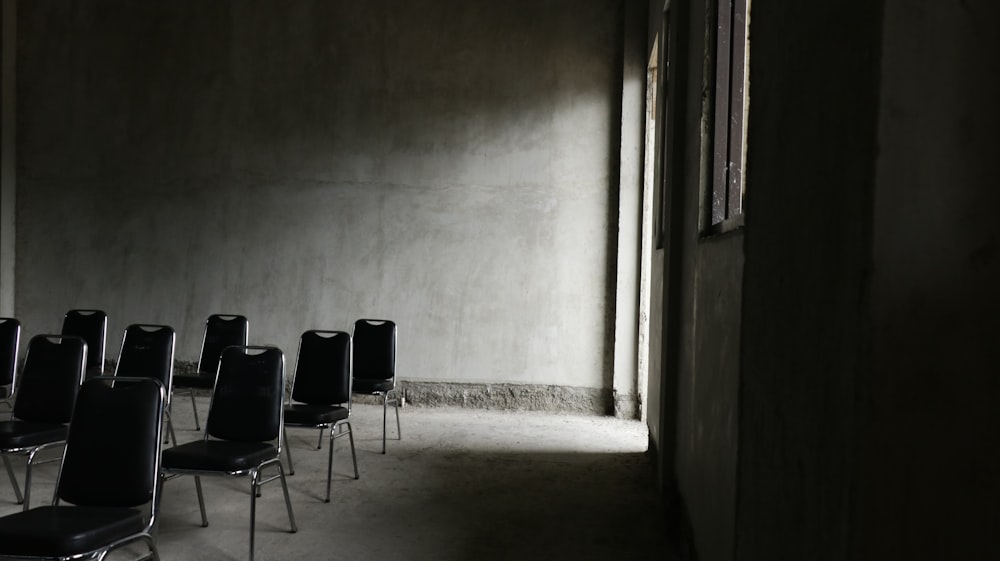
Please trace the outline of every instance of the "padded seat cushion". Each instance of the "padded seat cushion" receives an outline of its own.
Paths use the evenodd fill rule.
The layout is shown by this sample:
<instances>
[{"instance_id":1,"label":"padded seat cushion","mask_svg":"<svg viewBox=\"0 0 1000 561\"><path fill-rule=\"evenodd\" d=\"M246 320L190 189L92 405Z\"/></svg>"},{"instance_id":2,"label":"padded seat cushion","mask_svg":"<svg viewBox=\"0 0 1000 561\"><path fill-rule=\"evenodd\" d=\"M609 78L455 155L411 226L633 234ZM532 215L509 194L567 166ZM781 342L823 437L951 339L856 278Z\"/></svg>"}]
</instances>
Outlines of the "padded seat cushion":
<instances>
[{"instance_id":1,"label":"padded seat cushion","mask_svg":"<svg viewBox=\"0 0 1000 561\"><path fill-rule=\"evenodd\" d=\"M262 462L277 457L277 448L269 443L201 440L164 449L162 453L162 468L167 471L176 470L233 472L246 470L258 467Z\"/></svg>"},{"instance_id":2,"label":"padded seat cushion","mask_svg":"<svg viewBox=\"0 0 1000 561\"><path fill-rule=\"evenodd\" d=\"M145 526L143 513L130 508L66 506L45 506L19 512L0 518L0 541L5 555L50 557L63 556L88 552L125 537L141 532Z\"/></svg>"},{"instance_id":3,"label":"padded seat cushion","mask_svg":"<svg viewBox=\"0 0 1000 561\"><path fill-rule=\"evenodd\" d=\"M394 381L390 379L388 380L378 380L359 378L354 378L353 382L352 391L355 393L384 393L394 389Z\"/></svg>"},{"instance_id":4,"label":"padded seat cushion","mask_svg":"<svg viewBox=\"0 0 1000 561\"><path fill-rule=\"evenodd\" d=\"M213 389L215 382L215 375L207 375L197 374L195 375L174 375L172 379L172 384L174 388Z\"/></svg>"},{"instance_id":5,"label":"padded seat cushion","mask_svg":"<svg viewBox=\"0 0 1000 561\"><path fill-rule=\"evenodd\" d=\"M37 446L48 443L63 441L67 438L68 429L67 425L50 423L23 421L2 421L0 425L0 449L12 449Z\"/></svg>"},{"instance_id":6,"label":"padded seat cushion","mask_svg":"<svg viewBox=\"0 0 1000 561\"><path fill-rule=\"evenodd\" d=\"M323 424L331 424L349 417L349 412L346 407L330 405L321 405L293 404L284 408L284 418L286 425L298 425L313 426Z\"/></svg>"}]
</instances>

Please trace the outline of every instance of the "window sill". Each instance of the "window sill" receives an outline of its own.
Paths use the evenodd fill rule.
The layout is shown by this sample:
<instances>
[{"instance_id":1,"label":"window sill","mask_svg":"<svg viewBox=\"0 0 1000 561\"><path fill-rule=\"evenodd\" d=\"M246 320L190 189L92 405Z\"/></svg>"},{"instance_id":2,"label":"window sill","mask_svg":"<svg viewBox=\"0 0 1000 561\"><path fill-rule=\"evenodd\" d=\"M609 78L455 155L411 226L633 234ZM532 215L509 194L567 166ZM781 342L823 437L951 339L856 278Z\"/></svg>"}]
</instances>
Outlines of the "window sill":
<instances>
[{"instance_id":1,"label":"window sill","mask_svg":"<svg viewBox=\"0 0 1000 561\"><path fill-rule=\"evenodd\" d=\"M743 230L744 224L744 217L742 213L741 214L710 226L704 229L700 237L703 239L711 238Z\"/></svg>"}]
</instances>

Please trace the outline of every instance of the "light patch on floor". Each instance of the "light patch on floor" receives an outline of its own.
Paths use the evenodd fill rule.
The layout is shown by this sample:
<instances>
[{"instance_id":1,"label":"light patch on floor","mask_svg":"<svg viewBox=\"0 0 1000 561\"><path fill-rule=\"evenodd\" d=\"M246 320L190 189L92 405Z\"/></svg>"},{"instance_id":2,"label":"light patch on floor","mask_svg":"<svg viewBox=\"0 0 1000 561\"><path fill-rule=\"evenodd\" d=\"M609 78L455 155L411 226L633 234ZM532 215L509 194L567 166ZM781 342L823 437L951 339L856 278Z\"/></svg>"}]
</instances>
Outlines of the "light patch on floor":
<instances>
[{"instance_id":1,"label":"light patch on floor","mask_svg":"<svg viewBox=\"0 0 1000 561\"><path fill-rule=\"evenodd\" d=\"M324 503L327 450L316 451L318 430L290 429L289 438L296 474L288 479L298 533L291 534L279 482L267 485L257 505L256 559L261 561L290 559L483 561L532 559L615 560L671 559L663 532L666 525L655 490L645 426L637 421L582 415L441 408L407 407L401 411L403 438L395 441L395 424L390 409L388 454L381 455L382 407L355 404L353 420L361 479L353 480L347 438L337 440L331 503ZM159 529L161 559L214 560L249 558L249 478L203 478L209 527L201 528L193 478L183 477L166 482ZM54 463L39 467L34 474L33 505L50 501L57 469ZM177 434L181 442L197 439L189 400L180 398L174 406ZM0 482L0 514L18 511L9 482ZM208 398L197 398L202 422L207 416ZM18 476L23 483L23 464L14 459ZM108 559L128 559L120 553Z\"/></svg>"}]
</instances>

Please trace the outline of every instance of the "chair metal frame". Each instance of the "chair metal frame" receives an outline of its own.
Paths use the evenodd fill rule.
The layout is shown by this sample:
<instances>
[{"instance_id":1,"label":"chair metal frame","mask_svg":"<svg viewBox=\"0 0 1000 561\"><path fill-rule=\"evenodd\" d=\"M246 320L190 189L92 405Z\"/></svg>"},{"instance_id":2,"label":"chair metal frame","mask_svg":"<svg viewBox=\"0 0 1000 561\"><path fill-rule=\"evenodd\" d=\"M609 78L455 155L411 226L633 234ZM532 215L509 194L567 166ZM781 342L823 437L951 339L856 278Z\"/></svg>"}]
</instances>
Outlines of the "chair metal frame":
<instances>
[{"instance_id":1,"label":"chair metal frame","mask_svg":"<svg viewBox=\"0 0 1000 561\"><path fill-rule=\"evenodd\" d=\"M352 392L360 394L381 396L383 408L382 454L386 454L387 416L387 407L390 402L394 405L396 419L398 440L402 440L402 435L399 414L399 407L401 399L396 383L396 365L397 327L394 321L385 319L370 319L362 318L355 321L352 337L355 348L357 344L357 338L358 326L363 323L374 326L388 324L392 326L392 352L391 377L379 380L386 382L391 382L391 388L384 391L358 391L352 385ZM358 379L376 381L365 377L358 378L356 368L352 373L352 383ZM355 365L358 354L354 353Z\"/></svg>"},{"instance_id":2,"label":"chair metal frame","mask_svg":"<svg viewBox=\"0 0 1000 561\"><path fill-rule=\"evenodd\" d=\"M8 476L10 480L18 503L23 505L23 510L27 511L30 507L30 494L32 475L32 466L41 463L46 463L59 460L58 458L36 462L35 459L40 451L66 444L64 438L35 445L13 447L0 449ZM80 346L79 372L75 376L77 383L76 392L85 378L88 348L85 340L81 337L73 335L51 334L41 334L33 337L29 341L25 361L25 368L22 374L22 379L27 376L34 377L35 373L29 369L34 341L39 340L78 341ZM27 455L24 489L23 496L8 458L14 455ZM18 407L17 399L23 396L23 391L16 394L11 420L6 423L16 423L22 421L16 416Z\"/></svg>"},{"instance_id":3,"label":"chair metal frame","mask_svg":"<svg viewBox=\"0 0 1000 561\"><path fill-rule=\"evenodd\" d=\"M351 334L345 331L331 330L308 330L300 338L296 362L296 368L291 381L292 390L288 395L286 407L290 407L294 403L295 385L299 380L302 363L303 341L309 336L314 335L327 339L334 339L342 335L347 337L347 375L348 386L346 408L348 417L334 422L306 423L284 423L283 427L319 429L319 438L317 446L317 450L321 449L324 429L329 429L328 465L325 502L330 502L332 473L332 464L335 440L348 435L351 448L355 480L359 479L359 474L352 427L350 422L352 386L353 382L353 339ZM286 445L285 451L288 462L289 476L295 473L286 431L285 439ZM343 404L328 404L339 406L343 408Z\"/></svg>"},{"instance_id":4,"label":"chair metal frame","mask_svg":"<svg viewBox=\"0 0 1000 561\"><path fill-rule=\"evenodd\" d=\"M45 557L4 554L0 543L0 553L4 558L73 560L88 559L103 560L111 551L138 541L145 541L151 552L142 559L160 560L154 535L161 501L163 479L160 472L160 461L164 423L165 406L167 395L166 389L160 381L151 377L129 377L95 376L84 381L82 385L99 383L108 384L114 387L121 383L132 384L156 384L158 393L157 410L154 433L155 454L150 475L152 486L150 500L146 504L149 510L144 527L141 531L117 539L98 548L68 555L54 555ZM73 509L82 507L70 503L66 505L59 504L62 499L61 493L67 454L72 453L73 438L72 431L61 458L61 465L56 481L51 508L57 513L59 509ZM112 507L103 508L135 508L130 506ZM18 513L9 516L20 516L28 513Z\"/></svg>"},{"instance_id":5,"label":"chair metal frame","mask_svg":"<svg viewBox=\"0 0 1000 561\"><path fill-rule=\"evenodd\" d=\"M203 441L223 440L211 437L212 408L215 404L219 380L227 354L235 352L247 354L251 352L278 352L280 359L279 422L275 443L275 454L252 468L225 471L221 470L210 470L170 468L161 464L161 470L166 481L184 475L194 476L203 528L208 525L200 476L241 477L251 475L251 493L249 560L254 561L256 506L256 500L263 485L278 479L281 483L291 528L290 533L296 533L297 529L289 494L284 470L280 460L284 434L283 411L285 388L285 361L283 352L276 347L263 345L228 346L221 354L216 374L216 380L212 395ZM267 466L276 465L278 473L262 479L261 473ZM174 449L167 449L167 455Z\"/></svg>"},{"instance_id":6,"label":"chair metal frame","mask_svg":"<svg viewBox=\"0 0 1000 561\"><path fill-rule=\"evenodd\" d=\"M206 357L205 347L214 321L241 322L243 326L242 341L232 344L239 346L248 346L249 322L245 316L237 314L212 314L206 319L199 356L196 376L202 378L215 377L218 371L217 367L222 353L228 345L221 346L218 351L218 356ZM174 387L188 389L194 415L195 425L195 430L201 430L195 398L195 386L184 386L185 378L190 377L181 375L174 380ZM205 370L206 359L214 360L215 368ZM176 382L180 382L179 386Z\"/></svg>"},{"instance_id":7,"label":"chair metal frame","mask_svg":"<svg viewBox=\"0 0 1000 561\"><path fill-rule=\"evenodd\" d=\"M106 352L106 344L108 324L108 316L103 310L93 309L71 309L64 316L61 334L66 335L75 335L83 338L88 343L88 351L87 364L85 369L87 377L104 375ZM95 329L99 331L99 336L95 338L90 329ZM99 346L95 347L94 342L99 342ZM82 329L76 329L77 324Z\"/></svg>"},{"instance_id":8,"label":"chair metal frame","mask_svg":"<svg viewBox=\"0 0 1000 561\"><path fill-rule=\"evenodd\" d=\"M171 326L156 324L141 324L137 323L127 326L123 333L121 346L115 366L114 377L150 377L160 381L165 388L166 394L165 417L167 436L176 445L177 441L170 415L170 405L172 393L172 384L174 360L176 344L176 332ZM153 373L148 371L155 367L141 363L137 369L129 364L130 357L127 353L134 352L141 352L144 348L131 347L129 334L139 332L140 340L155 336L165 330L169 336L169 345L165 362L166 371ZM122 369L123 361L129 367L123 374Z\"/></svg>"}]
</instances>

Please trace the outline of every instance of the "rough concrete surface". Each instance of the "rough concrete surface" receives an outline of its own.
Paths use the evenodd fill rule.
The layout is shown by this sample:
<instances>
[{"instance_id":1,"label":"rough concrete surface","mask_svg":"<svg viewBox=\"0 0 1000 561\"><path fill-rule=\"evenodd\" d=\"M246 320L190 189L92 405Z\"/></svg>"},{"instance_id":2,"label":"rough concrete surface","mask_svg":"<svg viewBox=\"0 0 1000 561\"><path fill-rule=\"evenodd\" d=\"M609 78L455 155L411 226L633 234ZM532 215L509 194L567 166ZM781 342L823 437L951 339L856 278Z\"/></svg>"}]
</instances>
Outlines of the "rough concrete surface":
<instances>
[{"instance_id":1,"label":"rough concrete surface","mask_svg":"<svg viewBox=\"0 0 1000 561\"><path fill-rule=\"evenodd\" d=\"M991 0L952 2L909 2L886 0L882 44L877 179L875 194L871 284L872 376L868 394L871 408L861 437L864 463L857 503L862 511L859 560L876 560L894 557L916 561L946 559L1000 559L1000 478L1000 425L997 421L1000 307L997 289L1000 272L1000 222L995 218L1000 199L996 176L997 129L1000 124L1000 80L996 57L986 54L1000 51L1000 4Z\"/></svg>"},{"instance_id":2,"label":"rough concrete surface","mask_svg":"<svg viewBox=\"0 0 1000 561\"><path fill-rule=\"evenodd\" d=\"M397 389L409 405L430 407L449 406L478 409L567 412L603 415L612 414L621 418L636 418L636 405L634 395L615 395L611 389L585 388L565 386L533 384L472 384L397 380ZM197 372L197 363L192 361L180 361L175 366L175 373L192 374ZM353 399L358 403L381 404L381 398L376 396L355 395ZM105 371L111 372L115 368L112 360ZM209 395L203 390L200 395ZM289 378L289 386L294 382Z\"/></svg>"},{"instance_id":3,"label":"rough concrete surface","mask_svg":"<svg viewBox=\"0 0 1000 561\"><path fill-rule=\"evenodd\" d=\"M402 381L400 387L408 402L420 406L458 406L472 408L569 412L599 414L607 414L611 405L611 390L550 385L524 384L461 384Z\"/></svg>"},{"instance_id":4,"label":"rough concrete surface","mask_svg":"<svg viewBox=\"0 0 1000 561\"><path fill-rule=\"evenodd\" d=\"M132 322L164 323L177 329L177 359L195 360L205 319L211 313L242 313L250 319L250 341L281 346L290 362L300 333L310 328L347 329L360 317L390 318L398 322L400 374L409 379L610 387L605 360L610 338L607 311L610 206L611 138L618 135L617 3L600 0L517 1L447 0L405 2L304 0L127 2L20 2L17 23L18 151L16 311L28 334L56 329L66 309L81 307L105 309L112 336Z\"/></svg>"},{"instance_id":5,"label":"rough concrete surface","mask_svg":"<svg viewBox=\"0 0 1000 561\"><path fill-rule=\"evenodd\" d=\"M672 559L664 533L665 524L653 486L651 459L646 453L647 433L642 423L604 417L545 413L518 413L448 408L405 408L402 413L403 440L389 440L387 455L380 454L381 408L357 404L352 415L361 477L353 481L346 438L337 441L331 504L323 503L327 449L316 451L317 430L292 429L288 437L297 474L288 478L299 533L291 534L279 484L269 484L258 501L256 558L262 561L283 559L484 561L536 559L609 560ZM186 477L166 482L159 535L162 560L245 560L248 554L249 514L249 479L203 478L209 527L201 528L193 479ZM37 469L34 490L37 505L50 496L56 472L54 463ZM174 406L179 440L197 439L187 401ZM18 510L8 483L0 486L0 515ZM198 398L200 414L207 414L207 398Z\"/></svg>"},{"instance_id":6,"label":"rough concrete surface","mask_svg":"<svg viewBox=\"0 0 1000 561\"><path fill-rule=\"evenodd\" d=\"M857 413L869 376L864 358L865 277L870 274L871 189L874 180L875 140L878 94L877 65L882 3L865 0L850 0L835 7L804 3L775 4L752 13L750 80L750 110L748 130L748 176L739 403L739 466L736 561L853 560L856 439L860 435ZM829 41L826 34L831 30L852 36L851 42ZM891 558L912 558L893 551Z\"/></svg>"}]
</instances>

